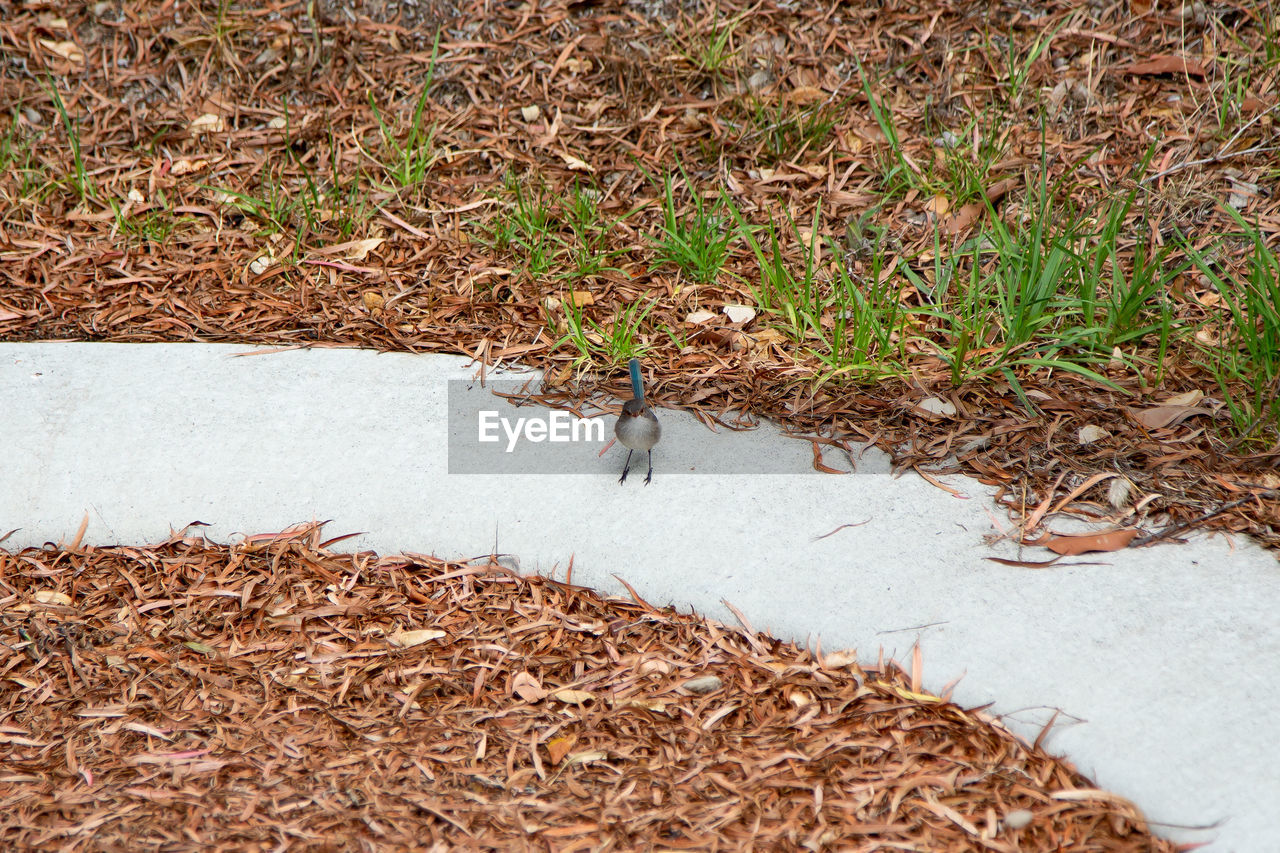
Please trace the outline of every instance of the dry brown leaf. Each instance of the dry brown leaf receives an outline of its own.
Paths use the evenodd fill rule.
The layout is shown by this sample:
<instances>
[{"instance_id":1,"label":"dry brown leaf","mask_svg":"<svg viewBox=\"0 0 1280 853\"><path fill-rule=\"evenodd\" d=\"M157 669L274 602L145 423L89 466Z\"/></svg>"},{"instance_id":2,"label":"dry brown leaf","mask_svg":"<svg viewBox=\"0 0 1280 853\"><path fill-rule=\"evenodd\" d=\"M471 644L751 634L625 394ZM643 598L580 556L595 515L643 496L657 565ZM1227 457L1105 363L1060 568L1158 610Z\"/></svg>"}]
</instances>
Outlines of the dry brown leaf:
<instances>
[{"instance_id":1,"label":"dry brown leaf","mask_svg":"<svg viewBox=\"0 0 1280 853\"><path fill-rule=\"evenodd\" d=\"M225 131L226 127L225 123L222 117L216 114L210 113L205 113L192 120L188 127L189 133L194 136L206 133L217 133Z\"/></svg>"},{"instance_id":2,"label":"dry brown leaf","mask_svg":"<svg viewBox=\"0 0 1280 853\"><path fill-rule=\"evenodd\" d=\"M858 659L856 649L847 649L830 652L822 656L821 663L822 667L826 669L839 669L847 667L856 663Z\"/></svg>"},{"instance_id":3,"label":"dry brown leaf","mask_svg":"<svg viewBox=\"0 0 1280 853\"><path fill-rule=\"evenodd\" d=\"M1197 389L1174 395L1160 403L1164 406L1194 406L1204 398L1204 394L1200 390Z\"/></svg>"},{"instance_id":4,"label":"dry brown leaf","mask_svg":"<svg viewBox=\"0 0 1280 853\"><path fill-rule=\"evenodd\" d=\"M573 171L582 171L594 173L596 169L583 160L575 156L562 152L561 156L567 168Z\"/></svg>"},{"instance_id":5,"label":"dry brown leaf","mask_svg":"<svg viewBox=\"0 0 1280 853\"><path fill-rule=\"evenodd\" d=\"M536 703L546 697L547 692L536 677L526 671L522 671L515 674L511 681L511 690L525 702Z\"/></svg>"},{"instance_id":6,"label":"dry brown leaf","mask_svg":"<svg viewBox=\"0 0 1280 853\"><path fill-rule=\"evenodd\" d=\"M379 237L359 240L346 244L344 257L351 260L364 260L371 252L379 247L385 242L384 238Z\"/></svg>"},{"instance_id":7,"label":"dry brown leaf","mask_svg":"<svg viewBox=\"0 0 1280 853\"><path fill-rule=\"evenodd\" d=\"M1174 56L1157 56L1145 61L1134 63L1124 67L1122 71L1128 74L1139 75L1186 74L1198 77L1204 77L1206 72L1203 66L1197 61Z\"/></svg>"},{"instance_id":8,"label":"dry brown leaf","mask_svg":"<svg viewBox=\"0 0 1280 853\"><path fill-rule=\"evenodd\" d=\"M398 647L407 648L445 637L447 632L433 629L419 629L417 630L399 631L387 637L390 643Z\"/></svg>"},{"instance_id":9,"label":"dry brown leaf","mask_svg":"<svg viewBox=\"0 0 1280 853\"><path fill-rule=\"evenodd\" d=\"M1249 116L1271 109L1274 103L1255 96L1249 95L1241 103L1240 108L1242 115Z\"/></svg>"},{"instance_id":10,"label":"dry brown leaf","mask_svg":"<svg viewBox=\"0 0 1280 853\"><path fill-rule=\"evenodd\" d=\"M1120 550L1127 547L1140 532L1135 528L1124 528L1103 533L1076 535L1054 535L1042 543L1056 553L1066 556L1073 556L1091 552L1104 552Z\"/></svg>"},{"instance_id":11,"label":"dry brown leaf","mask_svg":"<svg viewBox=\"0 0 1280 853\"><path fill-rule=\"evenodd\" d=\"M827 97L827 93L821 89L813 86L797 86L785 95L786 99L790 102L794 104L803 106L824 101Z\"/></svg>"},{"instance_id":12,"label":"dry brown leaf","mask_svg":"<svg viewBox=\"0 0 1280 853\"><path fill-rule=\"evenodd\" d=\"M587 691L568 689L561 689L551 693L552 698L565 704L578 705L582 705L597 698L593 694Z\"/></svg>"},{"instance_id":13,"label":"dry brown leaf","mask_svg":"<svg viewBox=\"0 0 1280 853\"><path fill-rule=\"evenodd\" d=\"M783 332L776 328L771 327L757 331L745 336L750 342L750 348L753 350L763 349L768 347L782 344L789 340Z\"/></svg>"},{"instance_id":14,"label":"dry brown leaf","mask_svg":"<svg viewBox=\"0 0 1280 853\"><path fill-rule=\"evenodd\" d=\"M1160 429L1175 425L1188 418L1200 415L1214 415L1213 410L1204 407L1169 405L1162 405L1153 407L1134 413L1135 419L1145 427L1149 429Z\"/></svg>"},{"instance_id":15,"label":"dry brown leaf","mask_svg":"<svg viewBox=\"0 0 1280 853\"><path fill-rule=\"evenodd\" d=\"M1089 424L1079 428L1077 439L1078 443L1082 445L1087 445L1102 440L1111 436L1111 433L1104 428L1095 424Z\"/></svg>"},{"instance_id":16,"label":"dry brown leaf","mask_svg":"<svg viewBox=\"0 0 1280 853\"><path fill-rule=\"evenodd\" d=\"M994 557L985 557L989 561L1011 567L1037 569L1048 568L1059 562L1062 558L1056 557L1046 561L1038 561L1020 560L1008 558Z\"/></svg>"},{"instance_id":17,"label":"dry brown leaf","mask_svg":"<svg viewBox=\"0 0 1280 853\"><path fill-rule=\"evenodd\" d=\"M828 169L826 165L821 163L791 163L792 166L802 173L816 180L822 180L826 178L828 174ZM815 245L820 251L821 247L820 239ZM806 238L806 246L811 242Z\"/></svg>"},{"instance_id":18,"label":"dry brown leaf","mask_svg":"<svg viewBox=\"0 0 1280 853\"><path fill-rule=\"evenodd\" d=\"M565 736L552 739L546 745L549 754L550 760L553 765L558 765L565 756L572 748L576 743L578 738L575 736Z\"/></svg>"},{"instance_id":19,"label":"dry brown leaf","mask_svg":"<svg viewBox=\"0 0 1280 853\"><path fill-rule=\"evenodd\" d=\"M799 710L802 710L813 703L813 698L803 691L796 690L787 694L787 698L790 703Z\"/></svg>"},{"instance_id":20,"label":"dry brown leaf","mask_svg":"<svg viewBox=\"0 0 1280 853\"><path fill-rule=\"evenodd\" d=\"M986 209L986 205L979 202L972 202L964 205L945 221L944 230L949 234L957 234L969 228ZM994 205L1010 191L1019 185L1021 180L1010 178L995 182L985 192L989 204Z\"/></svg>"},{"instance_id":21,"label":"dry brown leaf","mask_svg":"<svg viewBox=\"0 0 1280 853\"><path fill-rule=\"evenodd\" d=\"M614 703L615 707L622 708L636 708L657 713L666 714L668 707L671 703L661 700L634 698L620 701Z\"/></svg>"},{"instance_id":22,"label":"dry brown leaf","mask_svg":"<svg viewBox=\"0 0 1280 853\"><path fill-rule=\"evenodd\" d=\"M83 50L73 41L68 40L62 41L56 41L44 39L40 39L40 44L51 52L74 64L79 65L84 63L85 57Z\"/></svg>"},{"instance_id":23,"label":"dry brown leaf","mask_svg":"<svg viewBox=\"0 0 1280 853\"><path fill-rule=\"evenodd\" d=\"M172 164L169 173L175 176L180 176L206 169L209 165L208 159L197 159L181 158Z\"/></svg>"},{"instance_id":24,"label":"dry brown leaf","mask_svg":"<svg viewBox=\"0 0 1280 853\"><path fill-rule=\"evenodd\" d=\"M647 675L653 674L662 675L669 675L672 671L672 667L670 663L664 660L648 658L642 661L639 667L639 673Z\"/></svg>"}]
</instances>

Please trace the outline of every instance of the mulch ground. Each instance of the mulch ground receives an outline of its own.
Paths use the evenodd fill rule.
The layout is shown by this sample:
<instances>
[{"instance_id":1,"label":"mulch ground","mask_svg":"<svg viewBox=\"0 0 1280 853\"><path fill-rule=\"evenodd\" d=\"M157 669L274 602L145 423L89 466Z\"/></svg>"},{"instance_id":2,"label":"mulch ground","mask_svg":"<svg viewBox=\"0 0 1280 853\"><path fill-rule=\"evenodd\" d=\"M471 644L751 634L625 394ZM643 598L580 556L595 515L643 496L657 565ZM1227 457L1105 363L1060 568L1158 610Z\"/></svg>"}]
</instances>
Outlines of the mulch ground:
<instances>
[{"instance_id":1,"label":"mulch ground","mask_svg":"<svg viewBox=\"0 0 1280 853\"><path fill-rule=\"evenodd\" d=\"M457 565L428 557L330 553L313 528L224 546L182 536L150 548L55 546L0 555L0 841L9 850L411 849L574 850L690 849L1174 851L1173 843L1153 838L1132 803L1097 789L1069 765L1012 735L988 715L922 692L918 678L891 663L859 666L847 652L802 649L752 631L538 577L519 577L489 560Z\"/></svg>"},{"instance_id":2,"label":"mulch ground","mask_svg":"<svg viewBox=\"0 0 1280 853\"><path fill-rule=\"evenodd\" d=\"M992 115L1004 156L978 178L1012 221L1024 213L1043 162L1050 185L1062 178L1062 210L1081 211L1132 186L1144 153L1160 139L1126 230L1157 248L1179 231L1203 249L1234 226L1220 206L1230 193L1269 242L1280 234L1274 183L1276 64L1263 64L1277 25L1253 4L1039 4L959 2L914 10L808 3L547 2L529 4L336 0L255 4L143 2L54 5L0 1L0 126L18 153L0 177L0 340L223 341L466 353L490 363L513 359L546 368L550 389L582 399L600 394L599 375L574 368L581 352L564 339L567 302L608 335L630 306L654 304L640 331L658 402L718 417L733 409L777 418L801 433L879 442L903 467L964 472L1000 486L1014 534L1032 540L1054 515L1032 514L1042 506L1155 532L1170 522L1249 533L1280 546L1280 435L1269 425L1242 439L1225 427L1217 382L1184 354L1169 354L1165 370L1119 366L1106 372L1122 393L1048 369L1018 367L1017 379L1039 411L1031 413L1006 381L951 384L949 367L922 345L908 380L812 385L821 365L758 318L743 325L719 313L723 305L750 304L757 261L737 244L717 280L698 284L657 259L650 237L662 222L660 176L676 174L678 215L689 216L690 193L729 192L750 223L793 219L806 227L820 202L819 232L845 247L854 276L868 275L865 241L874 229L928 280L937 222L948 200L886 190L888 146L861 85L860 62L892 113L905 158L919 166L944 157L935 140L975 116ZM588 246L590 257L564 251L540 274L529 246L493 240L513 216L512 186L547 199L558 245ZM1225 309L1210 286L1188 273L1166 294L1175 316L1212 338ZM397 185L385 172L396 160L382 127L404 146L419 106L421 137L433 129L422 181ZM610 227L573 233L570 206L578 188L591 191ZM1204 404L1159 408L1175 395L1201 392ZM905 309L926 303L903 279L898 296ZM1150 340L1125 353L1128 365L1156 355ZM804 246L786 235L780 248L798 265ZM1121 238L1119 264L1131 259L1139 238ZM979 215L953 235L959 241L982 221Z\"/></svg>"},{"instance_id":3,"label":"mulch ground","mask_svg":"<svg viewBox=\"0 0 1280 853\"><path fill-rule=\"evenodd\" d=\"M848 250L856 275L868 274L861 236L876 229L927 278L940 202L906 192L881 205L886 142L860 86L855 57L876 76L913 162L931 162L940 132L995 104L1008 84L1009 59L1053 33L1021 85L1053 96L1047 126L1030 103L1012 106L1004 158L982 177L1010 218L1023 209L1049 141L1049 182L1070 173L1067 203L1080 210L1131 184L1133 166L1161 134L1142 213L1153 241L1178 228L1203 246L1231 224L1216 205L1228 191L1255 187L1246 213L1270 241L1280 229L1268 176L1275 76L1246 77L1230 147L1213 129L1221 101L1207 94L1276 31L1246 4L1063 4L956 3L910 10L810 3L490 2L324 0L246 4L157 1L62 4L0 0L0 136L10 160L0 175L0 340L203 341L457 353L542 366L562 404L595 396L621 379L577 370L578 350L564 341L567 302L608 332L632 305L654 303L641 333L658 403L719 417L731 409L775 417L802 433L879 442L906 468L962 471L1003 487L1002 500L1025 537L1064 509L1119 523L1201 524L1280 543L1274 430L1240 443L1223 432L1211 406L1194 406L1158 428L1138 416L1180 392L1216 393L1213 380L1180 358L1166 372L1109 370L1124 395L1059 373L1020 368L1017 378L1041 411L1031 414L1004 383L951 385L946 365L920 351L910 381L811 384L819 365L758 322L731 322L719 309L750 302L755 259L739 244L715 282L694 283L654 257L662 177L680 162L697 192L728 191L750 222L810 220ZM51 547L0 555L0 837L10 849L795 849L1174 850L1150 835L1135 809L977 711L923 693L915 673L796 648L753 632L482 565L327 552L316 531L222 546L180 538L151 548ZM491 237L512 219L511 186L545 194L563 247L585 238L608 264L565 278L566 254L547 275L530 272L528 253ZM389 181L383 121L401 142L430 75L422 126L434 128L426 174L408 186ZM1180 320L1212 324L1223 308L1190 276L1169 295ZM609 229L574 235L567 206L580 187L595 193ZM736 20L721 73L699 65L707 35ZM758 121L797 108L832 124L815 145L793 124ZM954 417L929 416L918 404L935 397L955 405ZM1081 427L1104 436L1081 446ZM904 307L922 300L904 284Z\"/></svg>"}]
</instances>

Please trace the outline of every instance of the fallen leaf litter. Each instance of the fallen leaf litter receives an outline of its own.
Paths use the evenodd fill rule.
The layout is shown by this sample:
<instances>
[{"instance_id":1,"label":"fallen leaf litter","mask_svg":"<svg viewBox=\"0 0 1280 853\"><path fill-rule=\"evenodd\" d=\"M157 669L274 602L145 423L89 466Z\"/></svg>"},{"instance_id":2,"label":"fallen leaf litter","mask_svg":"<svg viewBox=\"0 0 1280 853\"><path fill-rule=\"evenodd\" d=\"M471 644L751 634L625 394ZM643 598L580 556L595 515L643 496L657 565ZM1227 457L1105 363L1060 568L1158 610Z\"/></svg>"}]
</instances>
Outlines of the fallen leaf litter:
<instances>
[{"instance_id":1,"label":"fallen leaf litter","mask_svg":"<svg viewBox=\"0 0 1280 853\"><path fill-rule=\"evenodd\" d=\"M328 552L316 526L225 546L181 535L151 547L48 546L0 554L0 837L9 849L111 850L428 849L554 850L727 849L1174 851L1173 843L1153 838L1132 803L1098 789L1068 764L1017 738L986 714L923 692L918 679L891 662L860 666L850 652L809 651L753 631L540 577L521 577L493 562L452 563L421 555Z\"/></svg>"}]
</instances>

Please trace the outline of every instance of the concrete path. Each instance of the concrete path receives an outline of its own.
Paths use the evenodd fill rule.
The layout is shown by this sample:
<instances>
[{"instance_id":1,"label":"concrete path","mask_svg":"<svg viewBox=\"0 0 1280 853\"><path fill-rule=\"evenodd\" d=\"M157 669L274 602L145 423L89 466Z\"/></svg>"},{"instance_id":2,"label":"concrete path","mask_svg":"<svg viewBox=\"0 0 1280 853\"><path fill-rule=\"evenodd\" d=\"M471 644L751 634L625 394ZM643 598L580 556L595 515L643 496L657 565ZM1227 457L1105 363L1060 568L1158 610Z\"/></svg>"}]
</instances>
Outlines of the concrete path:
<instances>
[{"instance_id":1,"label":"concrete path","mask_svg":"<svg viewBox=\"0 0 1280 853\"><path fill-rule=\"evenodd\" d=\"M520 440L510 455L501 441L479 443L479 411L514 419L546 416L545 410L511 407L479 385L463 359L333 349L262 352L242 345L0 344L0 533L20 528L2 547L11 549L70 539L88 512L88 543L154 543L197 519L214 542L326 518L328 535L367 531L339 547L471 557L496 551L518 556L521 570L563 578L572 557L575 581L622 594L621 576L654 605L671 603L731 622L727 600L757 628L774 634L909 661L913 642L922 646L926 687L936 692L957 677L956 702L991 704L1011 728L1033 739L1057 708L1062 712L1046 743L1106 788L1133 800L1172 837L1224 851L1280 851L1280 564L1252 542L1221 537L1086 558L1099 564L1032 570L997 565L986 556L1017 556L1013 546L983 544L998 513L980 484L952 477L961 499L911 476L892 479L883 456L868 452L850 477L812 474L810 445L780 436L771 426L752 433L711 432L683 413L659 412L665 436L654 454L654 482L643 485L644 460L635 460L626 484L616 482L626 453L616 446L601 459L599 440L557 443Z\"/></svg>"}]
</instances>

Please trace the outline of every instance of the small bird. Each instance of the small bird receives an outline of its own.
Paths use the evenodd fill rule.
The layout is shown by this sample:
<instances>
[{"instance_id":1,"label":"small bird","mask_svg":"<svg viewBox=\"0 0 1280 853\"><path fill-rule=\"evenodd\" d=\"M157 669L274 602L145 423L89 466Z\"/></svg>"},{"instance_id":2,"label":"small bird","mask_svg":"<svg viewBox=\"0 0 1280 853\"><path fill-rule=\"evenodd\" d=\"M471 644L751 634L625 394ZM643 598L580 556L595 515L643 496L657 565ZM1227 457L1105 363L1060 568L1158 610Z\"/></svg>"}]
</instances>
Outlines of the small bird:
<instances>
[{"instance_id":1,"label":"small bird","mask_svg":"<svg viewBox=\"0 0 1280 853\"><path fill-rule=\"evenodd\" d=\"M644 481L646 485L650 483L653 471L652 464L652 448L659 442L661 435L661 427L652 409L645 402L638 358L632 358L629 363L629 367L633 393L633 398L625 403L615 426L615 434L618 440L629 449L626 465L619 480L620 484L624 482L628 474L632 453L638 450L648 453L648 472Z\"/></svg>"}]
</instances>

